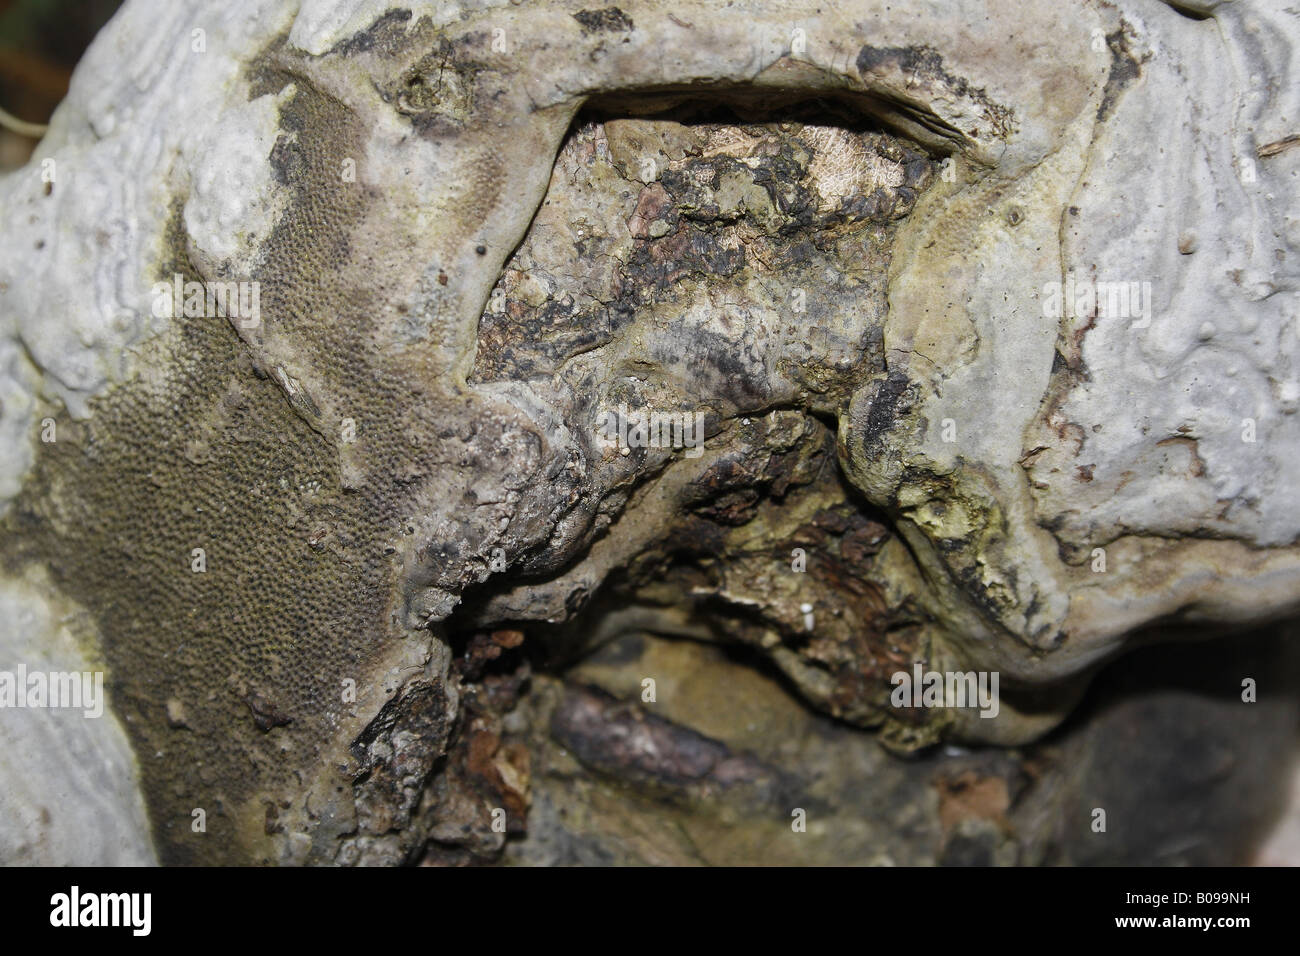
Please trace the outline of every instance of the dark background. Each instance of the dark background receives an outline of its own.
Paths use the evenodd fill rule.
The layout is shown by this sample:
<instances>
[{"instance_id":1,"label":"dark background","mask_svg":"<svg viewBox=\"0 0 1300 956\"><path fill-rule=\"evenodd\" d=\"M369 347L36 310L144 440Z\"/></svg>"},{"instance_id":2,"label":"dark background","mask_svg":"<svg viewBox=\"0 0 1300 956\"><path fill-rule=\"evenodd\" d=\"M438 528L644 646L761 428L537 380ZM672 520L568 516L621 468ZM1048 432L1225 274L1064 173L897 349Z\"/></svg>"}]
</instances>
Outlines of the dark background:
<instances>
[{"instance_id":1,"label":"dark background","mask_svg":"<svg viewBox=\"0 0 1300 956\"><path fill-rule=\"evenodd\" d=\"M73 69L90 42L121 4L122 0L0 0L0 108L19 119L31 123L47 124L55 108L65 96ZM0 127L0 172L18 168L27 162L37 140Z\"/></svg>"}]
</instances>

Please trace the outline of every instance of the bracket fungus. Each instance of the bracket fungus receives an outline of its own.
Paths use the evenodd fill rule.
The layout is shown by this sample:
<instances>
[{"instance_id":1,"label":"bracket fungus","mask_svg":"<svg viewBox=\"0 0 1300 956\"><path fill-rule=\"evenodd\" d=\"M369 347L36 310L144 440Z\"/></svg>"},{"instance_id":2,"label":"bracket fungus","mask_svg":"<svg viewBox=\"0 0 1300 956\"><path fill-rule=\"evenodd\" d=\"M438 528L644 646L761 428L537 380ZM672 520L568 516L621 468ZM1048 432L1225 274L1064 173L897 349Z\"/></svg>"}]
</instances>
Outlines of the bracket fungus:
<instances>
[{"instance_id":1,"label":"bracket fungus","mask_svg":"<svg viewBox=\"0 0 1300 956\"><path fill-rule=\"evenodd\" d=\"M107 716L71 727L0 722L4 734L82 756L45 760L0 753L0 856L56 862L158 860L165 863L1222 862L1240 859L1279 800L1297 707L1279 687L1245 707L1242 682L1295 672L1287 622L1300 605L1300 211L1296 16L1274 1L792 2L403 0L130 0L91 45L29 166L0 178L0 571L0 664L106 674ZM1222 814L1210 839L1188 843L1191 791ZM1196 784L1222 753L1231 754L1232 796ZM1091 813L1104 806L1117 842L1089 841ZM82 794L43 819L50 793Z\"/></svg>"}]
</instances>

